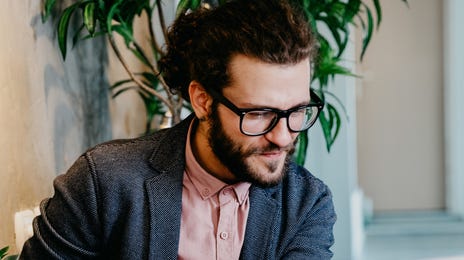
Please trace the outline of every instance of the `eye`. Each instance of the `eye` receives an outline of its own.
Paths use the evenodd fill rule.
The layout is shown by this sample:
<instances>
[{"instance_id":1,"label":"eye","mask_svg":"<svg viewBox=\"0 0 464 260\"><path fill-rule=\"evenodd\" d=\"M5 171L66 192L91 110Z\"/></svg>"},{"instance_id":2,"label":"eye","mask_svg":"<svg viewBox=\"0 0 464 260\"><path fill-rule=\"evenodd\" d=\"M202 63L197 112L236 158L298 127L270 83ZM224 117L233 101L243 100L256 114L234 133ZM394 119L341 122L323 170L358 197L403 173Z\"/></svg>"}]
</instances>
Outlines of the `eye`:
<instances>
[{"instance_id":1,"label":"eye","mask_svg":"<svg viewBox=\"0 0 464 260\"><path fill-rule=\"evenodd\" d=\"M246 118L250 120L267 120L271 119L275 117L275 113L270 111L250 111L246 113Z\"/></svg>"},{"instance_id":2,"label":"eye","mask_svg":"<svg viewBox=\"0 0 464 260\"><path fill-rule=\"evenodd\" d=\"M289 115L292 117L300 117L304 116L307 112L307 108L303 108L299 109L295 111L294 111Z\"/></svg>"}]
</instances>

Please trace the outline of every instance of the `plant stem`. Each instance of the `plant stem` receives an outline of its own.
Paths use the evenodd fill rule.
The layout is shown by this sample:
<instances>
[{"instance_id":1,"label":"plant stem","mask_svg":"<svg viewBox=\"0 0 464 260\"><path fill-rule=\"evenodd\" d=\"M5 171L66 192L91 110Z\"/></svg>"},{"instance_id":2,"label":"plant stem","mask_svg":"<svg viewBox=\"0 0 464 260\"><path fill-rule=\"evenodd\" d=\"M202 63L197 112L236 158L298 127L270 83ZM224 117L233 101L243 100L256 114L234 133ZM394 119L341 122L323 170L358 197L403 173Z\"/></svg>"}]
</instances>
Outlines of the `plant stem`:
<instances>
[{"instance_id":1,"label":"plant stem","mask_svg":"<svg viewBox=\"0 0 464 260\"><path fill-rule=\"evenodd\" d=\"M150 63L150 67L153 73L158 76L159 80L165 91L167 95L170 102L174 105L176 112L170 111L174 113L172 113L174 122L176 123L180 121L180 111L182 107L182 101L181 97L177 102L174 99L173 95L169 90L169 88L157 68ZM164 53L160 47L156 40L155 34L152 22L152 10L148 10L148 14L149 20L148 19L150 37L153 45L155 49L159 54L164 55ZM161 1L157 0L155 8L158 8L159 16L160 23L164 38L167 39L167 28L165 23L164 14L162 8ZM176 107L175 103L180 103Z\"/></svg>"},{"instance_id":2,"label":"plant stem","mask_svg":"<svg viewBox=\"0 0 464 260\"><path fill-rule=\"evenodd\" d=\"M157 0L156 2L157 2L158 13L159 15L160 25L165 39L167 39L167 29L164 16L163 10L161 4L161 0Z\"/></svg>"},{"instance_id":3,"label":"plant stem","mask_svg":"<svg viewBox=\"0 0 464 260\"><path fill-rule=\"evenodd\" d=\"M155 90L147 86L138 79L132 72L129 67L127 63L121 54L118 48L113 36L109 35L108 37L111 45L117 57L118 58L128 74L129 74L130 78L142 89L153 95L166 105L174 116L177 112L175 108L176 106L158 92Z\"/></svg>"},{"instance_id":4,"label":"plant stem","mask_svg":"<svg viewBox=\"0 0 464 260\"><path fill-rule=\"evenodd\" d=\"M162 55L164 54L164 53L158 42L156 40L155 34L152 21L152 15L151 10L148 10L148 16L149 22L148 20L149 28L149 32L152 44L153 48L154 46L155 51Z\"/></svg>"},{"instance_id":5,"label":"plant stem","mask_svg":"<svg viewBox=\"0 0 464 260\"><path fill-rule=\"evenodd\" d=\"M135 41L133 41L134 46L143 58L144 59L147 61L147 64L152 71L153 71L154 73L155 69L153 65L148 58L145 53L141 46Z\"/></svg>"}]
</instances>

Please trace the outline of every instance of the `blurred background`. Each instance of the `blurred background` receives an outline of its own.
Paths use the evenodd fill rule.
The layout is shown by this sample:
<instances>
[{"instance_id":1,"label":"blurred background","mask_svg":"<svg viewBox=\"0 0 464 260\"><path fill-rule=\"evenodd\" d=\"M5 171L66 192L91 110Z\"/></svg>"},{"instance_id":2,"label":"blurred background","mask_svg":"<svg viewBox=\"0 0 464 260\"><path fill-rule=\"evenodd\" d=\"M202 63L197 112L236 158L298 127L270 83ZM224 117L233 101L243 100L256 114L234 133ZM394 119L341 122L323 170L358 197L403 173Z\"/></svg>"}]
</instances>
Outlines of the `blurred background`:
<instances>
[{"instance_id":1,"label":"blurred background","mask_svg":"<svg viewBox=\"0 0 464 260\"><path fill-rule=\"evenodd\" d=\"M343 58L346 66L361 77L336 77L330 88L341 99L346 112L340 134L329 154L326 150L320 127L316 126L310 133L310 149L306 163L307 168L327 183L333 192L338 218L335 229L334 259L464 259L464 78L464 20L464 0L409 0L407 6L401 0L382 0L383 22L374 35L362 62L357 61L361 47L360 32L355 33ZM135 92L128 91L114 98L109 97L108 87L119 80L126 79L127 75L103 37L78 43L63 62L56 40L56 20L50 19L43 24L41 17L41 1L34 0L12 1L0 1L0 31L3 36L0 42L0 201L2 212L0 219L0 248L9 245L11 253L17 253L29 232L14 222L16 212L26 212L22 220L30 220L41 200L53 194L52 183L56 176L65 172L78 156L91 146L109 139L135 137L145 132L145 111L143 102ZM172 20L175 14L176 2L164 0L167 20ZM60 1L62 6L68 6L72 1ZM143 35L146 31L141 27L136 33ZM141 66L137 62L129 60L131 66Z\"/></svg>"}]
</instances>

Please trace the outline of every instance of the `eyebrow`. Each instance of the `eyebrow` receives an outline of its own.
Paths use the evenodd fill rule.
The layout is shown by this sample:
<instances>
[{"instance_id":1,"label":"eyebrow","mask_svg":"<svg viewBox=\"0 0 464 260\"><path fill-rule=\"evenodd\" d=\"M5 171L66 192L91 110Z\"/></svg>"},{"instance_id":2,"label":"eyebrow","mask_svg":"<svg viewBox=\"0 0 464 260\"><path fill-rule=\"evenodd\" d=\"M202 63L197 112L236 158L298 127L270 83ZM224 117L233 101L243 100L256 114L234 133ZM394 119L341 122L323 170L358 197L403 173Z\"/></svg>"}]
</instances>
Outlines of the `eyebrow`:
<instances>
[{"instance_id":1,"label":"eyebrow","mask_svg":"<svg viewBox=\"0 0 464 260\"><path fill-rule=\"evenodd\" d=\"M278 108L273 106L265 105L259 105L247 102L241 104L245 106L246 107L238 107L241 109L264 109L268 108L280 110L287 110L303 106L306 106L311 104L311 102L309 101L307 102L303 101L289 108L285 109Z\"/></svg>"}]
</instances>

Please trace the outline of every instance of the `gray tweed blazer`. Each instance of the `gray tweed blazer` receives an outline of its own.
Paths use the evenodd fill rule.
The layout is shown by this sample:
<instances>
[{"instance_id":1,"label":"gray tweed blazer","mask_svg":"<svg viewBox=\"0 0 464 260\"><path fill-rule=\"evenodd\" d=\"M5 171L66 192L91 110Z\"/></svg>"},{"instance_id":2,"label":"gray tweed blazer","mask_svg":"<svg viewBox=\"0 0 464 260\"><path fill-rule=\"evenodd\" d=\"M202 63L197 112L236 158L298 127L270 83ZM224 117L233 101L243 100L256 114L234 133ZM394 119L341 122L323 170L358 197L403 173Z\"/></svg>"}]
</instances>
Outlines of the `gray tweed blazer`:
<instances>
[{"instance_id":1,"label":"gray tweed blazer","mask_svg":"<svg viewBox=\"0 0 464 260\"><path fill-rule=\"evenodd\" d=\"M177 259L181 215L182 183L185 164L185 142L189 124L193 117L190 117L171 129L160 131L151 135L131 140L116 140L96 146L83 154L65 174L57 177L54 182L54 196L41 202L41 213L33 222L34 236L25 243L19 259ZM336 219L330 191L323 183L301 167L291 163L289 171L281 184L270 188L263 188L252 185L250 189L250 209L244 243L241 252L241 259L329 259L332 255L330 248L334 242L332 229Z\"/></svg>"}]
</instances>

